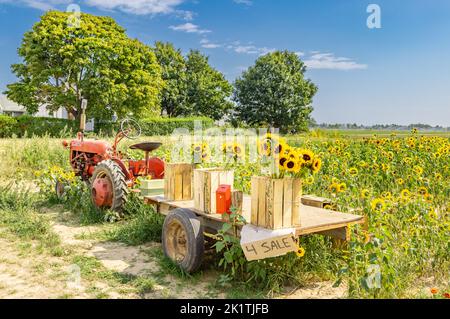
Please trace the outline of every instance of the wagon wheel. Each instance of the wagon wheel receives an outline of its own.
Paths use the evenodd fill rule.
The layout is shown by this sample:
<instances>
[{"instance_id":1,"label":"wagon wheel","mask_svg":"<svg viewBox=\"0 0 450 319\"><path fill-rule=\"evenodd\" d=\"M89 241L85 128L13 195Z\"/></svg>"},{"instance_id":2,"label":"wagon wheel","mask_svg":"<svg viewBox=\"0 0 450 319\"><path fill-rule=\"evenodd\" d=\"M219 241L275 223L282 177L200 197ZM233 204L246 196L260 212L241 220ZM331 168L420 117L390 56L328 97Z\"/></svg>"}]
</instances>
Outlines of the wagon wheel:
<instances>
[{"instance_id":1,"label":"wagon wheel","mask_svg":"<svg viewBox=\"0 0 450 319\"><path fill-rule=\"evenodd\" d=\"M67 184L63 181L57 180L55 184L55 191L57 199L59 200L63 199L64 196L66 192L65 188Z\"/></svg>"},{"instance_id":2,"label":"wagon wheel","mask_svg":"<svg viewBox=\"0 0 450 319\"><path fill-rule=\"evenodd\" d=\"M121 211L125 202L128 191L125 179L125 176L118 164L111 160L106 160L97 165L93 173L91 186L91 198L93 203L96 207L110 209L117 211Z\"/></svg>"},{"instance_id":3,"label":"wagon wheel","mask_svg":"<svg viewBox=\"0 0 450 319\"><path fill-rule=\"evenodd\" d=\"M162 243L164 254L178 265L184 270L189 273L193 272L198 269L202 262L204 251L204 244L203 227L195 214L190 210L178 208L170 212L165 219L163 227L162 239Z\"/></svg>"}]
</instances>

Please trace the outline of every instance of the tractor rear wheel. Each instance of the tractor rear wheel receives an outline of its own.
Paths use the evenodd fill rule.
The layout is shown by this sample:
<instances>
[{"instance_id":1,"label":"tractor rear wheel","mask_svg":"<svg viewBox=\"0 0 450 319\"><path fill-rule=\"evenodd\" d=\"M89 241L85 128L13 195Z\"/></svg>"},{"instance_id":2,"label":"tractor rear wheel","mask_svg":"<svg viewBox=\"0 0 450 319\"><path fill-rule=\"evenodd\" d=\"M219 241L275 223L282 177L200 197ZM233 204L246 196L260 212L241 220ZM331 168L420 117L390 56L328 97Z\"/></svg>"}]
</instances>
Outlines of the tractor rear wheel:
<instances>
[{"instance_id":1,"label":"tractor rear wheel","mask_svg":"<svg viewBox=\"0 0 450 319\"><path fill-rule=\"evenodd\" d=\"M101 208L111 209L115 211L121 211L125 203L128 190L126 183L125 176L120 167L117 163L111 160L106 160L99 163L96 167L93 173L91 187L91 196L93 204L98 207Z\"/></svg>"}]
</instances>

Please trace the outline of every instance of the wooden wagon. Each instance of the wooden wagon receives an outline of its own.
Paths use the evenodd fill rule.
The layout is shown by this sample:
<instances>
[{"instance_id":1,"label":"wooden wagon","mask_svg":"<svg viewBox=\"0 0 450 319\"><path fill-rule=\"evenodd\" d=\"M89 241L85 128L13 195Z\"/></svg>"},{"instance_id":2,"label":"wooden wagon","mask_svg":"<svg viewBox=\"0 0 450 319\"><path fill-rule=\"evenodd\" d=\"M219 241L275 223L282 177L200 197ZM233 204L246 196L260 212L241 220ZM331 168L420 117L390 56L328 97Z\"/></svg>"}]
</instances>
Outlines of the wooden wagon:
<instances>
[{"instance_id":1,"label":"wooden wagon","mask_svg":"<svg viewBox=\"0 0 450 319\"><path fill-rule=\"evenodd\" d=\"M157 212L166 216L163 229L162 240L164 253L188 272L195 271L201 264L204 252L205 237L214 238L225 222L220 214L209 214L203 211L195 209L194 200L178 201L167 200L162 194L153 196L144 196L145 204L153 205ZM349 227L356 224L366 224L366 218L363 216L332 211L322 208L327 203L325 199L309 196L303 196L300 211L301 226L295 227L295 237L311 234L319 234L331 237L338 241L348 241L350 236ZM242 205L242 215L249 223L251 216L251 197L244 194Z\"/></svg>"}]
</instances>

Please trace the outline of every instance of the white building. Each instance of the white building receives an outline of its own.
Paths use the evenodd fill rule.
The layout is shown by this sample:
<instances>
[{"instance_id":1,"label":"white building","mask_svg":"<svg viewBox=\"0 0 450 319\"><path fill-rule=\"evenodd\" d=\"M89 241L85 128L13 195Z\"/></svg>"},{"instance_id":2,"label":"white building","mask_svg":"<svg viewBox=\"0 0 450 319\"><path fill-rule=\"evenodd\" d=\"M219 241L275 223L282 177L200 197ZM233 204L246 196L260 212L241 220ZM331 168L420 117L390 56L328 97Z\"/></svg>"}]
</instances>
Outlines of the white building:
<instances>
[{"instance_id":1,"label":"white building","mask_svg":"<svg viewBox=\"0 0 450 319\"><path fill-rule=\"evenodd\" d=\"M26 110L23 106L16 103L8 99L6 95L0 94L0 114L10 115L11 116L16 117L21 115L26 114ZM67 119L68 115L66 110L62 108L56 112L50 113L47 109L45 105L39 107L38 112L31 115L38 117L52 117L56 118Z\"/></svg>"}]
</instances>

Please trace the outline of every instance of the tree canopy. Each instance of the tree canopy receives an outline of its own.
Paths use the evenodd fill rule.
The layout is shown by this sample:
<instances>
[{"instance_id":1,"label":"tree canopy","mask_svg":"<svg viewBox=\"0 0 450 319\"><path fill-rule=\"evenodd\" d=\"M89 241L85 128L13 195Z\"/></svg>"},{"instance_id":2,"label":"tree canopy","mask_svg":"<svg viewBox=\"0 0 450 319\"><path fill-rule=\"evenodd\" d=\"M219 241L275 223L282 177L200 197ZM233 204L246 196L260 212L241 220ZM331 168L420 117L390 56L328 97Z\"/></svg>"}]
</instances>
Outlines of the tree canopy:
<instances>
[{"instance_id":1,"label":"tree canopy","mask_svg":"<svg viewBox=\"0 0 450 319\"><path fill-rule=\"evenodd\" d=\"M297 132L307 129L312 109L311 105L313 97L317 91L317 87L309 80L305 78L306 67L296 53L285 51L277 51L258 58L255 64L242 74L235 82L235 88L233 98L237 104L233 116L238 120L251 126L268 125L278 128L283 132Z\"/></svg>"},{"instance_id":2,"label":"tree canopy","mask_svg":"<svg viewBox=\"0 0 450 319\"><path fill-rule=\"evenodd\" d=\"M229 98L232 92L232 86L225 78L223 74L209 65L208 57L195 50L191 50L187 56L186 62L187 74L187 100L188 108L191 114L206 116L216 120L221 119L233 106Z\"/></svg>"},{"instance_id":3,"label":"tree canopy","mask_svg":"<svg viewBox=\"0 0 450 319\"><path fill-rule=\"evenodd\" d=\"M68 20L70 13L50 11L42 16L40 21L34 25L31 31L26 32L18 52L23 59L22 63L12 65L12 69L18 78L18 82L9 85L6 93L10 99L25 106L29 113L35 113L40 105L45 104L49 111L55 111L62 107L75 117L79 116L81 99L88 99L88 116L98 118L109 118L116 112L120 117L130 113L137 115L143 114L150 115L160 114L159 102L160 92L164 83L161 77L161 69L151 48L134 39L128 38L124 30L112 18L96 16L82 13L79 26L71 26Z\"/></svg>"},{"instance_id":4,"label":"tree canopy","mask_svg":"<svg viewBox=\"0 0 450 319\"><path fill-rule=\"evenodd\" d=\"M155 45L154 51L162 71L162 77L165 83L165 86L161 92L161 111L166 113L170 117L189 115L190 112L187 108L186 94L187 86L186 63L185 59L180 50L175 48L171 43L156 42Z\"/></svg>"}]
</instances>

